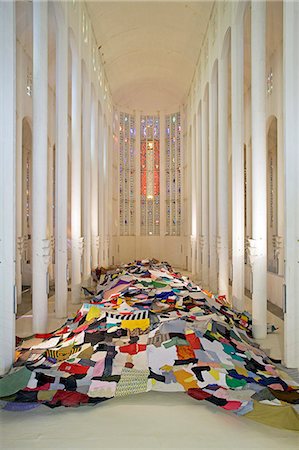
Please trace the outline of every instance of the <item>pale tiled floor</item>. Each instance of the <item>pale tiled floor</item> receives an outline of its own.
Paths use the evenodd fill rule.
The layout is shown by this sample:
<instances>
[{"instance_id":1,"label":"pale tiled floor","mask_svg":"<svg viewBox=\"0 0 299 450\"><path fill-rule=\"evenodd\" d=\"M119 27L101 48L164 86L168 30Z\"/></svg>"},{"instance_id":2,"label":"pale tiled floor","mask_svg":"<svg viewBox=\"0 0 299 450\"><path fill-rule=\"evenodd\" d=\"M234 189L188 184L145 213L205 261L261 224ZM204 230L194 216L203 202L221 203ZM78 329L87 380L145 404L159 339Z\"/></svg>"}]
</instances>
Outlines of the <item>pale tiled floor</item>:
<instances>
[{"instance_id":1,"label":"pale tiled floor","mask_svg":"<svg viewBox=\"0 0 299 450\"><path fill-rule=\"evenodd\" d=\"M94 407L81 407L77 409L63 408L52 410L46 407L41 407L25 413L17 412L2 412L0 426L1 437L0 444L1 449L72 449L111 449L186 449L190 448L199 449L280 449L286 450L299 448L299 433L275 429L243 418L239 418L204 402L199 402L182 393L166 393L151 392L120 399L115 399ZM283 322L269 312L269 322L279 326L279 331L269 336L261 343L263 348L270 349L270 355L276 358L280 358L282 351ZM18 319L16 326L18 336L24 336L31 334L31 319L29 312L25 317ZM54 318L54 296L49 301L49 331L54 329L65 321ZM78 309L79 305L74 305L68 301L69 317ZM250 299L246 299L246 307L250 310Z\"/></svg>"}]
</instances>

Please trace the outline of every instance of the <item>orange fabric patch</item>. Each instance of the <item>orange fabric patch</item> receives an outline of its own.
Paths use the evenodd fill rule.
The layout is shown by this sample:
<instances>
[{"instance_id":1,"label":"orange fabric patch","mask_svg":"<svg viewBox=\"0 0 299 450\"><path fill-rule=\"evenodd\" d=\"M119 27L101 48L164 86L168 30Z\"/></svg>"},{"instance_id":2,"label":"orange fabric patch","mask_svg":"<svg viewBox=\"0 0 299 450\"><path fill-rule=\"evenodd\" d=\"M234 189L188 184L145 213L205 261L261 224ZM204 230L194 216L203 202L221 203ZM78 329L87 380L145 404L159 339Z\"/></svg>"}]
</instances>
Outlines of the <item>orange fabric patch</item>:
<instances>
[{"instance_id":1,"label":"orange fabric patch","mask_svg":"<svg viewBox=\"0 0 299 450\"><path fill-rule=\"evenodd\" d=\"M187 360L193 358L195 358L195 354L191 346L184 345L182 346L176 346L178 358L180 360Z\"/></svg>"},{"instance_id":2,"label":"orange fabric patch","mask_svg":"<svg viewBox=\"0 0 299 450\"><path fill-rule=\"evenodd\" d=\"M191 388L198 388L197 380L195 379L194 375L189 372L188 372L185 370L177 370L179 371L174 371L174 374L178 382L179 383L183 386L186 391Z\"/></svg>"}]
</instances>

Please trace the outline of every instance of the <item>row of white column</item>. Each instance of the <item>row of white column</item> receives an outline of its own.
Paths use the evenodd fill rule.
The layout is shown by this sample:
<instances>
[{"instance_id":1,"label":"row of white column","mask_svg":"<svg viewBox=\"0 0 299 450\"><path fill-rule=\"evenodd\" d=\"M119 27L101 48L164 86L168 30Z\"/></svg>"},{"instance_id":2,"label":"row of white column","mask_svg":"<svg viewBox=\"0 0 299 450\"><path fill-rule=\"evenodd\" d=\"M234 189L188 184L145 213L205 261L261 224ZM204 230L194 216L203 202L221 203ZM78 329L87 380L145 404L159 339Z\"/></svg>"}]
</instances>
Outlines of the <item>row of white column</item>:
<instances>
[{"instance_id":1,"label":"row of white column","mask_svg":"<svg viewBox=\"0 0 299 450\"><path fill-rule=\"evenodd\" d=\"M244 145L244 87L243 10L237 16L231 28L231 100L228 96L229 88L229 38L227 38L218 62L218 76L214 67L209 85L204 90L198 112L198 121L192 133L198 132L198 138L192 142L192 150L193 190L196 186L197 194L192 192L193 203L198 209L196 217L198 259L196 269L193 255L192 271L197 274L204 287L228 296L229 292L229 216L228 212L229 186L228 161L229 132L229 101L231 101L232 188L232 300L234 307L240 310L244 309ZM252 2L251 9L251 98L252 110L251 114L252 134L252 235L249 241L249 255L252 268L252 303L253 333L256 338L265 338L267 333L267 200L266 91L266 2ZM299 343L299 332L295 330L294 318L299 321L299 311L298 292L294 292L298 285L298 233L299 221L298 182L295 176L295 167L298 171L298 149L295 153L295 146L299 144L298 126L298 90L295 86L295 80L298 73L298 51L295 44L298 33L295 24L298 19L298 4L284 2L284 17L288 17L289 23L284 19L284 95L285 180L285 195L286 221L285 225L286 279L286 324L293 324L285 331L290 335L284 340L290 344L285 349L285 359L294 367L299 367L299 350L295 348L295 341ZM217 272L217 256L218 258L218 281L216 277ZM194 229L192 235L194 241ZM294 356L288 356L288 352Z\"/></svg>"},{"instance_id":2,"label":"row of white column","mask_svg":"<svg viewBox=\"0 0 299 450\"><path fill-rule=\"evenodd\" d=\"M72 302L79 302L82 273L84 281L88 280L92 266L96 267L99 263L107 263L107 243L103 238L108 229L103 216L107 199L104 192L107 181L107 132L104 128L104 122L98 102L91 95L91 82L86 76L83 89L80 49L72 47L72 106L71 115L72 121L71 200L72 266ZM16 208L19 204L19 200L16 196L16 178L21 174L16 170L19 165L16 159L16 74L16 47L15 2L1 2L0 7L0 60L6 62L0 68L1 93L0 104L0 136L1 140L0 159L1 163L0 190L1 211L0 220L0 277L1 281L0 324L0 375L8 370L13 361L15 344L16 279L20 290L20 264L16 265ZM47 331L48 307L48 270L50 255L50 242L47 235L48 153L48 3L35 1L33 5L33 121L32 176L32 289L33 333L41 333ZM67 316L68 281L67 276L68 263L67 256L68 144L68 46L69 42L67 16L62 16L58 20L56 39L56 166L55 195L55 316L61 318ZM83 119L83 150L81 159L81 123ZM83 265L82 269L83 241L84 242ZM83 105L81 101L83 91Z\"/></svg>"}]
</instances>

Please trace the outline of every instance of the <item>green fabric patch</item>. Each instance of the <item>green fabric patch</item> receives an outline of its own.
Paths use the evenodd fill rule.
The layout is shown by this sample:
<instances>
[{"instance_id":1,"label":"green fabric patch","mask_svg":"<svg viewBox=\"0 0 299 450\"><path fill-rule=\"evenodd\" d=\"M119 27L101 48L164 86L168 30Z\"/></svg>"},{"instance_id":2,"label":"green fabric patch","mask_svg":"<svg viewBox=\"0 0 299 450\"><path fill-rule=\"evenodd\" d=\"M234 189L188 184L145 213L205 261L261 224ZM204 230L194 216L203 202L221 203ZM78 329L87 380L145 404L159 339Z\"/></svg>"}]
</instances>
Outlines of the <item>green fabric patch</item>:
<instances>
[{"instance_id":1,"label":"green fabric patch","mask_svg":"<svg viewBox=\"0 0 299 450\"><path fill-rule=\"evenodd\" d=\"M239 387L244 386L247 384L246 380L242 379L236 379L230 376L226 376L226 382L229 388L235 388Z\"/></svg>"},{"instance_id":2,"label":"green fabric patch","mask_svg":"<svg viewBox=\"0 0 299 450\"><path fill-rule=\"evenodd\" d=\"M26 387L30 378L33 372L29 370L25 367L22 367L20 370L7 374L4 378L0 379L0 397L6 397L11 395Z\"/></svg>"}]
</instances>

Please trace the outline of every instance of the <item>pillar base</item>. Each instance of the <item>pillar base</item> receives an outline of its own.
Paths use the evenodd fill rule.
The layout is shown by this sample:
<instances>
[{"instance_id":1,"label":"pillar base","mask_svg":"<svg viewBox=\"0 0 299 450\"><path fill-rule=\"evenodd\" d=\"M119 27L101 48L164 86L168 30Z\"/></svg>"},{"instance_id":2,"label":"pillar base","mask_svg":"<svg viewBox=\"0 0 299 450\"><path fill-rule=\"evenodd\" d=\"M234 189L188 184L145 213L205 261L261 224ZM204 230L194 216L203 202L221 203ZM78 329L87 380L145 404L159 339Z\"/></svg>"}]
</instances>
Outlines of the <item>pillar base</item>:
<instances>
[{"instance_id":1,"label":"pillar base","mask_svg":"<svg viewBox=\"0 0 299 450\"><path fill-rule=\"evenodd\" d=\"M77 304L81 303L81 284L75 284L77 285L72 285L71 290L72 288L71 298L72 304Z\"/></svg>"},{"instance_id":2,"label":"pillar base","mask_svg":"<svg viewBox=\"0 0 299 450\"><path fill-rule=\"evenodd\" d=\"M265 339L267 336L267 324L266 326L258 324L252 324L252 329L253 337L256 339Z\"/></svg>"}]
</instances>

